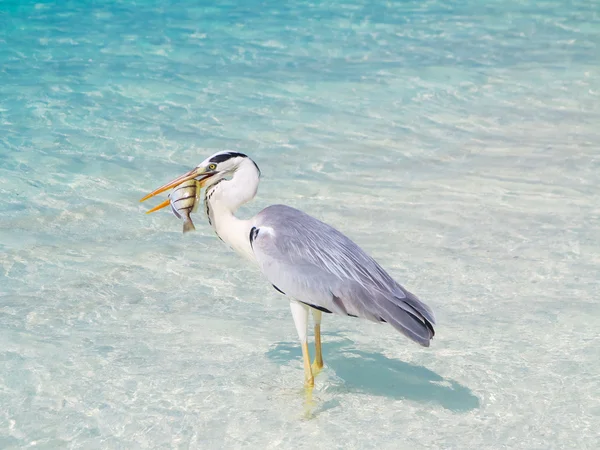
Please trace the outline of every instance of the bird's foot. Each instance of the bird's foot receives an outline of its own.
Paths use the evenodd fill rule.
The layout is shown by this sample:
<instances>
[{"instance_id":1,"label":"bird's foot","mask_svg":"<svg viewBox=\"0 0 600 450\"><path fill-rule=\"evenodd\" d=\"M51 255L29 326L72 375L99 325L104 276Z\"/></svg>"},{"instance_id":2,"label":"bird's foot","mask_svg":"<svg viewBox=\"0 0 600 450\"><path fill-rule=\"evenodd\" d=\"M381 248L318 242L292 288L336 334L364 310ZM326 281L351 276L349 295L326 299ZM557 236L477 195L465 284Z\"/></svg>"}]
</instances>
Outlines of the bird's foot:
<instances>
[{"instance_id":1,"label":"bird's foot","mask_svg":"<svg viewBox=\"0 0 600 450\"><path fill-rule=\"evenodd\" d=\"M305 381L304 386L305 402L305 406L310 408L310 407L314 406L313 398L312 395L314 388L314 377L310 377L312 378L306 378Z\"/></svg>"},{"instance_id":2,"label":"bird's foot","mask_svg":"<svg viewBox=\"0 0 600 450\"><path fill-rule=\"evenodd\" d=\"M323 369L324 365L322 360L320 361L319 362L316 358L315 361L312 363L311 368L313 375L315 376Z\"/></svg>"},{"instance_id":3,"label":"bird's foot","mask_svg":"<svg viewBox=\"0 0 600 450\"><path fill-rule=\"evenodd\" d=\"M305 382L304 385L306 390L310 389L311 391L314 387L314 376L309 377L311 378L305 378Z\"/></svg>"},{"instance_id":4,"label":"bird's foot","mask_svg":"<svg viewBox=\"0 0 600 450\"><path fill-rule=\"evenodd\" d=\"M310 419L314 418L314 410L316 406L315 400L313 399L314 381L313 379L311 384L309 384L309 380L306 380L304 387L304 400L303 404L304 408L304 419Z\"/></svg>"}]
</instances>

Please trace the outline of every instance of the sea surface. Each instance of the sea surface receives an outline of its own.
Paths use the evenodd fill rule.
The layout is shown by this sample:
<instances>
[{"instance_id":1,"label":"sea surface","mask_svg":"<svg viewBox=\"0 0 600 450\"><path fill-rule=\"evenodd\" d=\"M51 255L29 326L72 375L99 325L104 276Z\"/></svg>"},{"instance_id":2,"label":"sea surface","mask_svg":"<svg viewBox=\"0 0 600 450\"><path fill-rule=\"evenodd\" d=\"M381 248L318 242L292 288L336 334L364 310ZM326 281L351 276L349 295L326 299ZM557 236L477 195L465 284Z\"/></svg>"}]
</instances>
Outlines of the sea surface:
<instances>
[{"instance_id":1,"label":"sea surface","mask_svg":"<svg viewBox=\"0 0 600 450\"><path fill-rule=\"evenodd\" d=\"M598 449L600 425L600 2L593 0L445 0L53 1L0 1L0 448L87 449L275 449ZM301 353L288 304L257 271L216 238L201 210L193 216L197 231L183 235L181 222L166 210L148 216L143 213L166 196L140 204L139 198L222 149L246 153L256 161L263 175L257 198L240 210L239 217L249 217L271 203L294 205L341 230L379 261L393 277L434 309L438 324L431 348L419 347L388 326L327 314L323 326L325 370L317 376L311 403L304 396Z\"/></svg>"}]
</instances>

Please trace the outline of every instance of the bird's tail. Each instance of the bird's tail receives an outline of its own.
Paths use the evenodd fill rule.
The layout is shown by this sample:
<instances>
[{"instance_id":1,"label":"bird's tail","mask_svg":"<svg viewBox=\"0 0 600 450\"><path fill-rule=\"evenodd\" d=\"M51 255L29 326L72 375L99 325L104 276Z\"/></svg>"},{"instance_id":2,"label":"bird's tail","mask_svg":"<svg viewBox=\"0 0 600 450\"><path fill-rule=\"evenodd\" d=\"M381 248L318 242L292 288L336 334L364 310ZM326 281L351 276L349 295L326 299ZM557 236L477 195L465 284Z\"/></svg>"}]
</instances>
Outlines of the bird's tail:
<instances>
[{"instance_id":1,"label":"bird's tail","mask_svg":"<svg viewBox=\"0 0 600 450\"><path fill-rule=\"evenodd\" d=\"M393 295L392 298L386 296L385 300L379 303L383 310L381 315L383 319L407 337L425 347L429 347L431 339L435 336L434 324L435 326L435 319L433 313L429 307L422 302L413 294L407 291L403 290L405 297Z\"/></svg>"}]
</instances>

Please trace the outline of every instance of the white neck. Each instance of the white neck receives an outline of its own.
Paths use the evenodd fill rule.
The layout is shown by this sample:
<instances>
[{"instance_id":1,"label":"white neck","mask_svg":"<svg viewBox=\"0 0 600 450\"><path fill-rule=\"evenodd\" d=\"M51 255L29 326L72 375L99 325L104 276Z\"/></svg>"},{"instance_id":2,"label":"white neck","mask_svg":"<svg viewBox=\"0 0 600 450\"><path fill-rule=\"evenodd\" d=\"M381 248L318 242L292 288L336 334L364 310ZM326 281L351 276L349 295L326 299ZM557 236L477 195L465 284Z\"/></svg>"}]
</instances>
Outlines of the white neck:
<instances>
[{"instance_id":1,"label":"white neck","mask_svg":"<svg viewBox=\"0 0 600 450\"><path fill-rule=\"evenodd\" d=\"M218 236L227 244L238 253L251 261L255 260L249 240L249 234L252 227L252 220L246 220L238 219L234 214L240 206L253 199L256 194L259 182L259 173L253 162L248 159L243 161L234 173L230 180L223 179L208 187L205 194L205 205L209 221Z\"/></svg>"}]
</instances>

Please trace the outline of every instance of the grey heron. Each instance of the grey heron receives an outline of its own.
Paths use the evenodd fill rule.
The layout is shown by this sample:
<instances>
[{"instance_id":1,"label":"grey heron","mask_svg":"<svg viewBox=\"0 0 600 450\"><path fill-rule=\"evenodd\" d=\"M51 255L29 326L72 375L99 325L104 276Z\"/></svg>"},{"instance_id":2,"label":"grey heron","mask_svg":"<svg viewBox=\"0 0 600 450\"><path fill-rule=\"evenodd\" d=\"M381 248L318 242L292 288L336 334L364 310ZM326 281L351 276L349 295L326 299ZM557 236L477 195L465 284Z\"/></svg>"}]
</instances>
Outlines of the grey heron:
<instances>
[{"instance_id":1,"label":"grey heron","mask_svg":"<svg viewBox=\"0 0 600 450\"><path fill-rule=\"evenodd\" d=\"M209 157L196 167L145 196L141 202L194 178L205 188L205 210L208 220L218 237L238 253L256 265L275 289L289 298L293 320L301 344L306 386L314 386L314 376L323 366L320 326L323 312L387 323L410 339L427 348L434 335L435 316L428 306L394 280L378 263L351 240L336 229L301 211L285 205L270 205L248 220L238 218L234 215L237 209L255 197L260 179L260 170L254 161L245 154L231 151L221 151ZM310 310L314 320L315 359L311 366L307 339ZM167 201L147 212L152 212L168 205Z\"/></svg>"}]
</instances>

